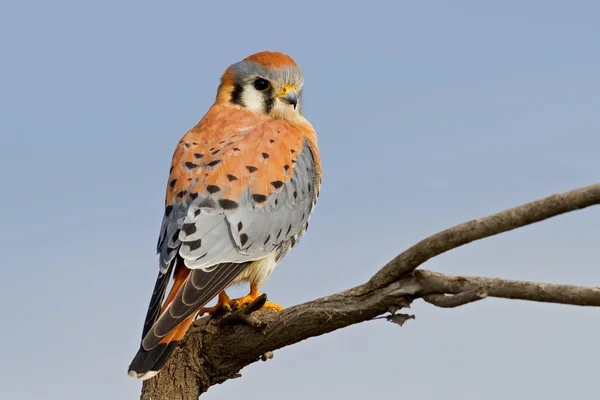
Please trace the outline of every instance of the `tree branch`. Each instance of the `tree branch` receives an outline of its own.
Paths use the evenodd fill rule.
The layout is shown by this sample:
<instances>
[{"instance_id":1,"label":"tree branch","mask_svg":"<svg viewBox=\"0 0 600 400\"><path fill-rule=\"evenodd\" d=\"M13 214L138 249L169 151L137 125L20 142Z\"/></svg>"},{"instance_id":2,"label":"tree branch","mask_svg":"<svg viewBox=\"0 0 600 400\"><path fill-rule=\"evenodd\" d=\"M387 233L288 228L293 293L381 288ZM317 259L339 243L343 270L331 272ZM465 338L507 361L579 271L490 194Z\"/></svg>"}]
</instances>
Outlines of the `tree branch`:
<instances>
[{"instance_id":1,"label":"tree branch","mask_svg":"<svg viewBox=\"0 0 600 400\"><path fill-rule=\"evenodd\" d=\"M239 376L242 368L261 359L266 360L271 357L274 350L354 324L373 319L390 311L386 319L399 324L413 317L395 312L420 297L439 307L455 307L488 297L493 297L588 306L600 306L600 288L545 284L488 278L451 276L423 270L414 271L418 266L435 256L473 241L537 222L554 216L600 203L600 183L539 200L496 214L459 225L436 234L418 243L402 253L384 267L367 283L348 290L292 307L278 312L266 308L251 312L240 310L237 314L215 319L207 317L195 322L168 363L156 377L144 382L141 400L194 400L211 386Z\"/></svg>"}]
</instances>

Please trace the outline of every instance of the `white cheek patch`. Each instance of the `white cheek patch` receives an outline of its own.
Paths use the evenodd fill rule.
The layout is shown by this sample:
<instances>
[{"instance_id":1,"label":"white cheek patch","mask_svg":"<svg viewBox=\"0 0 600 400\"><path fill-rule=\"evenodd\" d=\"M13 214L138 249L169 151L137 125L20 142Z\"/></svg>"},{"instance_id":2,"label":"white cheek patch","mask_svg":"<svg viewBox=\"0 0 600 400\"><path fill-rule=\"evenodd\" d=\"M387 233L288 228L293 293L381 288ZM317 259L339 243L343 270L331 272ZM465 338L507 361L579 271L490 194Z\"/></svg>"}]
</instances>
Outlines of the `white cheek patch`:
<instances>
[{"instance_id":1,"label":"white cheek patch","mask_svg":"<svg viewBox=\"0 0 600 400\"><path fill-rule=\"evenodd\" d=\"M251 87L246 87L242 94L242 100L245 107L247 109L257 113L265 113L265 108L264 99L262 94Z\"/></svg>"}]
</instances>

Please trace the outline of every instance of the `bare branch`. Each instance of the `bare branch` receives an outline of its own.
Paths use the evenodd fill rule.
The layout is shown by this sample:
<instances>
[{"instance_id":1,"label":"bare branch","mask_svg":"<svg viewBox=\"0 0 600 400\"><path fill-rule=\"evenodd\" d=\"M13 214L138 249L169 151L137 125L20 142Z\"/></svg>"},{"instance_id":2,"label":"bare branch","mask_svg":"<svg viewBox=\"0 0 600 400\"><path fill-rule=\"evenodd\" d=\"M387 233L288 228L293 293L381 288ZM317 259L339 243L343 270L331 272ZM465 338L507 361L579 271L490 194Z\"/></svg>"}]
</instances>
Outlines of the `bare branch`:
<instances>
[{"instance_id":1,"label":"bare branch","mask_svg":"<svg viewBox=\"0 0 600 400\"><path fill-rule=\"evenodd\" d=\"M481 289L479 290L471 291L460 293L454 295L436 294L432 294L423 296L424 301L433 305L443 308L453 308L481 300L487 297L487 292Z\"/></svg>"},{"instance_id":2,"label":"bare branch","mask_svg":"<svg viewBox=\"0 0 600 400\"><path fill-rule=\"evenodd\" d=\"M258 299L248 308L220 318L206 318L196 321L167 364L156 377L144 382L141 400L193 400L214 385L240 376L239 370L256 361L270 359L274 350L357 323L374 319L383 314L392 313L382 318L401 324L414 316L395 313L399 309L408 307L413 300L421 298L439 307L455 307L479 300L486 296L491 297L600 307L600 288L535 283L489 278L452 276L423 270L413 271L430 258L470 242L540 221L554 216L600 203L600 183L530 203L500 213L468 222L443 231L420 242L405 251L385 266L366 284L277 312L269 309L254 310L260 302L266 300L266 295Z\"/></svg>"},{"instance_id":3,"label":"bare branch","mask_svg":"<svg viewBox=\"0 0 600 400\"><path fill-rule=\"evenodd\" d=\"M412 271L431 258L471 242L538 222L561 214L595 205L600 204L600 183L560 194L554 195L485 217L476 219L442 231L421 241L400 254L374 275L367 285L367 290L387 285Z\"/></svg>"},{"instance_id":4,"label":"bare branch","mask_svg":"<svg viewBox=\"0 0 600 400\"><path fill-rule=\"evenodd\" d=\"M492 297L564 304L583 306L600 306L600 287L586 287L567 285L536 283L495 278L470 277L452 276L424 270L420 270L413 273L420 285L419 295L427 297L427 293L439 293L460 295L461 293L481 290L485 290L488 297Z\"/></svg>"}]
</instances>

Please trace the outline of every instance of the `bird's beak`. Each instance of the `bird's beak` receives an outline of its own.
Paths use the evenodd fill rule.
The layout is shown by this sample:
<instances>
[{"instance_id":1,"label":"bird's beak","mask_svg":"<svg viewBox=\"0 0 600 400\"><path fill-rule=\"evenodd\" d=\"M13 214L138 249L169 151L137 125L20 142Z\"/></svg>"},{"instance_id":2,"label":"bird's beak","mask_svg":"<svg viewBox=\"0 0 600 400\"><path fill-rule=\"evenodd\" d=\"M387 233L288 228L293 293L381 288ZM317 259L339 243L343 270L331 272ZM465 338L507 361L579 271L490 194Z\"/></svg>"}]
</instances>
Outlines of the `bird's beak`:
<instances>
[{"instance_id":1,"label":"bird's beak","mask_svg":"<svg viewBox=\"0 0 600 400\"><path fill-rule=\"evenodd\" d=\"M297 97L296 88L293 86L284 86L283 88L282 86L280 93L277 97L283 101L287 102L289 104L293 105L294 109L296 108L297 104Z\"/></svg>"}]
</instances>

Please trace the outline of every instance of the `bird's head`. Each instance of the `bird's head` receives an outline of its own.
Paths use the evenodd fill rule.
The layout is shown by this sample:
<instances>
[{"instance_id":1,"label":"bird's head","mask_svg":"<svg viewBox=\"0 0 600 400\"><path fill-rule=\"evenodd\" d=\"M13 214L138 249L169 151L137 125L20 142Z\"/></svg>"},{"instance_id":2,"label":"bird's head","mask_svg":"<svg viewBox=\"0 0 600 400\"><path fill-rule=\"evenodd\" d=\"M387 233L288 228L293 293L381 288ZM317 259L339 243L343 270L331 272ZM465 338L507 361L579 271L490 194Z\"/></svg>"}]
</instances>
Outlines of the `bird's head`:
<instances>
[{"instance_id":1,"label":"bird's head","mask_svg":"<svg viewBox=\"0 0 600 400\"><path fill-rule=\"evenodd\" d=\"M283 53L266 51L251 55L243 60L230 66L225 72L222 78L217 95L217 104L227 104L246 109L253 112L270 116L275 118L292 120L302 116L301 97L303 82L303 76L302 72L293 59Z\"/></svg>"}]
</instances>

